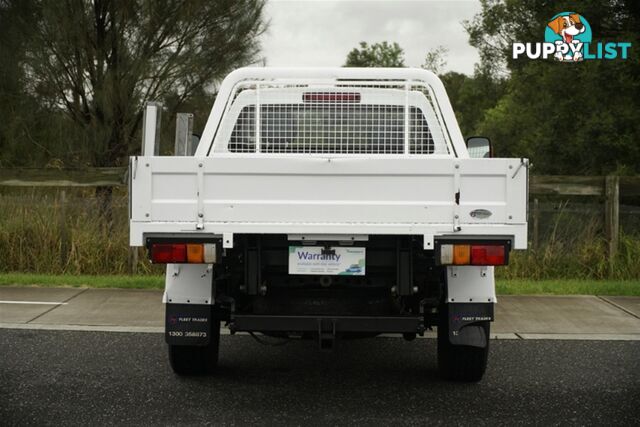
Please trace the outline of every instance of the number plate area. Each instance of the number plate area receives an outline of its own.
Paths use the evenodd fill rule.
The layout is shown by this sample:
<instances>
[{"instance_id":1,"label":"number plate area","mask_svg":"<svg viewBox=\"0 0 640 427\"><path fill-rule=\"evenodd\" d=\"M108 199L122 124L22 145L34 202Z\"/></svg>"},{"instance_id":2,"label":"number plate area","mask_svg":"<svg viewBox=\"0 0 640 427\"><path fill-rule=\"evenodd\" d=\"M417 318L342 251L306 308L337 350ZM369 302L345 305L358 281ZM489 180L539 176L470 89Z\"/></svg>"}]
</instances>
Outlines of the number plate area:
<instances>
[{"instance_id":1,"label":"number plate area","mask_svg":"<svg viewBox=\"0 0 640 427\"><path fill-rule=\"evenodd\" d=\"M366 247L330 247L328 248L320 246L289 246L289 263L288 272L292 275L340 275L365 276Z\"/></svg>"}]
</instances>

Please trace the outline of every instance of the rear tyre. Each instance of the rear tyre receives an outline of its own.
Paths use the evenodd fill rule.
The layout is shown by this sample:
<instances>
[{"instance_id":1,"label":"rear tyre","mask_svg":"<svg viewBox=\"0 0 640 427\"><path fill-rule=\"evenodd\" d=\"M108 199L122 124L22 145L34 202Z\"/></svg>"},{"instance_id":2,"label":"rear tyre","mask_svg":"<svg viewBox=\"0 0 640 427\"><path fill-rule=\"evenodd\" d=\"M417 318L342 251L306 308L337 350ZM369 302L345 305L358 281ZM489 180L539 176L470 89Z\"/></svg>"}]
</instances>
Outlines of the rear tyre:
<instances>
[{"instance_id":1,"label":"rear tyre","mask_svg":"<svg viewBox=\"0 0 640 427\"><path fill-rule=\"evenodd\" d=\"M481 380L485 372L487 364L489 349L489 342L490 322L479 322L474 325L482 326L485 330L486 342L486 346L482 348L477 347L451 344L449 338L449 323L446 315L442 315L437 330L437 339L438 369L440 373L445 379L466 382L477 382ZM442 311L446 313L447 309Z\"/></svg>"},{"instance_id":2,"label":"rear tyre","mask_svg":"<svg viewBox=\"0 0 640 427\"><path fill-rule=\"evenodd\" d=\"M190 346L168 345L169 361L172 369L176 374L185 376L213 374L217 367L219 351L220 329L220 321L213 321L211 327L211 334L208 346Z\"/></svg>"}]
</instances>

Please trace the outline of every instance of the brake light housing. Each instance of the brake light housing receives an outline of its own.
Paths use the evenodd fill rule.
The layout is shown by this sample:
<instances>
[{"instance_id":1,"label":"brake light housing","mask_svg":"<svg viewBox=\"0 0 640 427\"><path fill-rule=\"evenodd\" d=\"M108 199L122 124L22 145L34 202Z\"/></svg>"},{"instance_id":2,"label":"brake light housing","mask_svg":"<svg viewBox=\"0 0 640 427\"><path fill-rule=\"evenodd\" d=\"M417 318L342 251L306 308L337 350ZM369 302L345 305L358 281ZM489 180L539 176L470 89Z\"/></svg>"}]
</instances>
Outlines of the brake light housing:
<instances>
[{"instance_id":1,"label":"brake light housing","mask_svg":"<svg viewBox=\"0 0 640 427\"><path fill-rule=\"evenodd\" d=\"M440 265L461 265L484 266L496 266L508 264L508 256L511 246L510 241L479 241L475 242L457 241L448 241L446 242L438 242L436 245L436 263Z\"/></svg>"},{"instance_id":2,"label":"brake light housing","mask_svg":"<svg viewBox=\"0 0 640 427\"><path fill-rule=\"evenodd\" d=\"M303 102L328 103L359 103L361 100L361 94L356 92L304 92L303 95Z\"/></svg>"},{"instance_id":3,"label":"brake light housing","mask_svg":"<svg viewBox=\"0 0 640 427\"><path fill-rule=\"evenodd\" d=\"M152 263L156 264L179 263L202 264L207 264L216 263L217 259L216 243L192 243L170 242L163 243L152 243L148 245L150 259Z\"/></svg>"}]
</instances>

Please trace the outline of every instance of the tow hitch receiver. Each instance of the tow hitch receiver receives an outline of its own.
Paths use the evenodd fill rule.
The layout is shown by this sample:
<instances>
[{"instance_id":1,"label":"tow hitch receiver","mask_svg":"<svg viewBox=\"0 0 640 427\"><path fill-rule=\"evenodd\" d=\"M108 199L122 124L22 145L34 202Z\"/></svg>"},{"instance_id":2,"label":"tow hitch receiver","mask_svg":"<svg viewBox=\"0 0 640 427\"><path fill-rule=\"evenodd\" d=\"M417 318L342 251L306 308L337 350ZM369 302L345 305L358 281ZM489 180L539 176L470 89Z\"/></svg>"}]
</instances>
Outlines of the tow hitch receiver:
<instances>
[{"instance_id":1,"label":"tow hitch receiver","mask_svg":"<svg viewBox=\"0 0 640 427\"><path fill-rule=\"evenodd\" d=\"M324 319L321 318L317 319L318 325L318 338L319 348L322 350L329 350L333 349L336 338L336 319Z\"/></svg>"}]
</instances>

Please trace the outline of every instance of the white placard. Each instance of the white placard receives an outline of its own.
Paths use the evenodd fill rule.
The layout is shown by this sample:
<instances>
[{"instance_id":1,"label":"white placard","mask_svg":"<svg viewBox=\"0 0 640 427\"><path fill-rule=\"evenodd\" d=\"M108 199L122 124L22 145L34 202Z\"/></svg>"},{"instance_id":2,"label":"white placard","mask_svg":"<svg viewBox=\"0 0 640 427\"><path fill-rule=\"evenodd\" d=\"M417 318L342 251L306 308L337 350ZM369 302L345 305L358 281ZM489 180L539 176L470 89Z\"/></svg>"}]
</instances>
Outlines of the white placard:
<instances>
[{"instance_id":1,"label":"white placard","mask_svg":"<svg viewBox=\"0 0 640 427\"><path fill-rule=\"evenodd\" d=\"M361 276L365 275L365 256L366 248L350 247L332 247L331 250L335 251L335 254L322 254L324 248L316 246L289 246L289 274L318 275L354 275Z\"/></svg>"}]
</instances>

